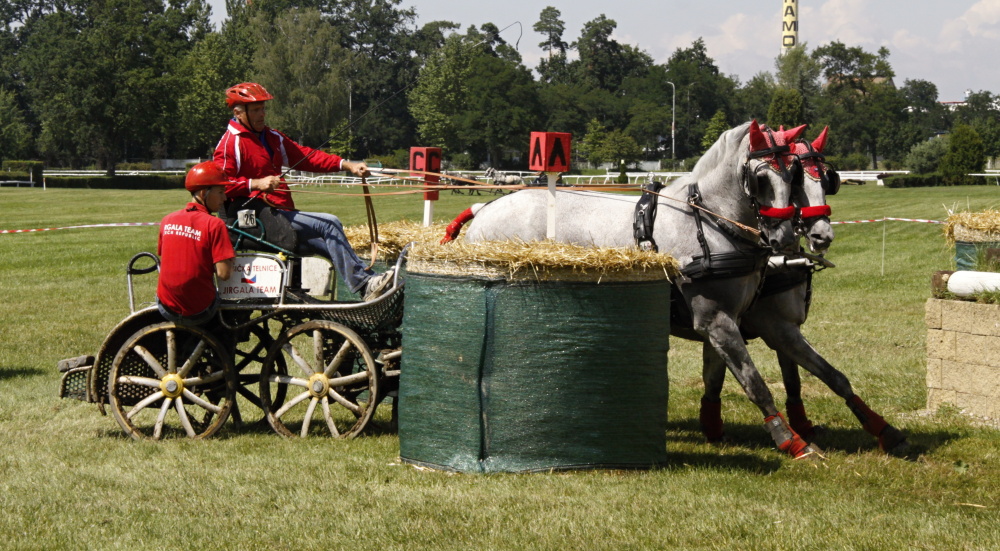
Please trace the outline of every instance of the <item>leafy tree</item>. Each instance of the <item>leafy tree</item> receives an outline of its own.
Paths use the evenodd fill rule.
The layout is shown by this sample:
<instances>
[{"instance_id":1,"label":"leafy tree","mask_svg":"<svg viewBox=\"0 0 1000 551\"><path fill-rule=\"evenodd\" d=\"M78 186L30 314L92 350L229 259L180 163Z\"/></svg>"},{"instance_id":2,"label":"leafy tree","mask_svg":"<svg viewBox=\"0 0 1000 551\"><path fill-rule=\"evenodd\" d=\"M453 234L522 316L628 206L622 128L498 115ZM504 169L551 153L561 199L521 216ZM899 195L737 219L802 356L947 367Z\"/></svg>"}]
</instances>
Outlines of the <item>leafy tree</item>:
<instances>
[{"instance_id":1,"label":"leafy tree","mask_svg":"<svg viewBox=\"0 0 1000 551\"><path fill-rule=\"evenodd\" d=\"M904 108L892 82L894 73L888 60L889 52L887 48L880 48L877 54L866 52L861 47L850 47L836 41L815 50L811 56L823 67L823 74L827 81L821 109L823 117L839 135L847 138L836 140L841 153L856 152L866 152L872 160L872 166L877 166L877 162L881 135L898 123L903 116Z\"/></svg>"},{"instance_id":2,"label":"leafy tree","mask_svg":"<svg viewBox=\"0 0 1000 551\"><path fill-rule=\"evenodd\" d=\"M957 122L967 124L973 127L983 140L986 156L993 157L1000 155L1000 96L984 91L969 94L964 105L957 110L955 117Z\"/></svg>"},{"instance_id":3,"label":"leafy tree","mask_svg":"<svg viewBox=\"0 0 1000 551\"><path fill-rule=\"evenodd\" d=\"M607 137L607 131L603 124L597 119L592 119L587 124L587 129L582 141L578 146L578 151L581 157L587 160L592 166L596 166L608 160L603 149L603 145Z\"/></svg>"},{"instance_id":4,"label":"leafy tree","mask_svg":"<svg viewBox=\"0 0 1000 551\"><path fill-rule=\"evenodd\" d=\"M547 57L540 61L537 70L543 82L569 82L569 75L567 57L567 51L568 45L562 38L565 28L564 22L560 19L561 13L558 9L548 6L542 10L538 21L533 25L533 29L544 36L545 40L538 45L547 53Z\"/></svg>"},{"instance_id":5,"label":"leafy tree","mask_svg":"<svg viewBox=\"0 0 1000 551\"><path fill-rule=\"evenodd\" d=\"M612 39L611 35L617 26L616 22L602 15L597 18L585 23L579 39L571 45L579 52L579 59L572 64L575 69L577 83L611 92L617 91L625 77L643 74L653 62L650 56L644 52L630 45L623 45Z\"/></svg>"},{"instance_id":6,"label":"leafy tree","mask_svg":"<svg viewBox=\"0 0 1000 551\"><path fill-rule=\"evenodd\" d=\"M190 46L189 33L203 27L202 20L207 12L200 0L176 0L167 5L161 0L81 0L49 13L43 13L26 24L24 45L19 49L18 69L33 76L25 85L25 93L42 129L37 145L45 157L75 164L91 158L113 175L115 164L129 156L148 157L155 142L165 133L167 125L181 123L162 116L176 110L176 94L167 92L176 88L171 78L176 60L182 58Z\"/></svg>"},{"instance_id":7,"label":"leafy tree","mask_svg":"<svg viewBox=\"0 0 1000 551\"><path fill-rule=\"evenodd\" d=\"M802 116L798 119L803 123L810 123L816 118L814 98L818 98L821 94L822 88L820 84L820 79L823 69L819 62L808 53L807 45L803 43L785 51L776 58L775 63L776 73L775 77L777 86L798 91L803 103L802 110Z\"/></svg>"},{"instance_id":8,"label":"leafy tree","mask_svg":"<svg viewBox=\"0 0 1000 551\"><path fill-rule=\"evenodd\" d=\"M794 127L804 123L804 115L805 103L801 95L797 89L783 88L779 88L774 92L769 110L767 116L767 124L773 128L777 128L782 125L789 127Z\"/></svg>"},{"instance_id":9,"label":"leafy tree","mask_svg":"<svg viewBox=\"0 0 1000 551\"><path fill-rule=\"evenodd\" d=\"M744 85L737 90L733 108L736 115L736 120L730 121L735 123L755 119L759 121L767 120L767 114L771 104L773 96L777 87L773 75L766 72L760 72L755 75Z\"/></svg>"},{"instance_id":10,"label":"leafy tree","mask_svg":"<svg viewBox=\"0 0 1000 551\"><path fill-rule=\"evenodd\" d=\"M547 6L540 14L539 19L533 26L533 30L544 36L545 40L538 45L547 53L550 61L554 55L561 55L565 56L568 45L562 38L565 28L564 22L560 19L561 13L559 10L551 6Z\"/></svg>"},{"instance_id":11,"label":"leafy tree","mask_svg":"<svg viewBox=\"0 0 1000 551\"><path fill-rule=\"evenodd\" d=\"M452 115L460 111L465 104L467 92L463 84L471 75L471 48L464 37L456 34L449 37L442 48L428 59L421 70L416 84L408 95L411 114L417 122L417 129L422 142L428 146L436 146L448 150L461 151L462 145L458 137L458 130Z\"/></svg>"},{"instance_id":12,"label":"leafy tree","mask_svg":"<svg viewBox=\"0 0 1000 551\"><path fill-rule=\"evenodd\" d=\"M912 172L919 174L929 174L937 171L942 159L947 152L949 140L947 136L943 136L918 143L912 147L905 160L905 167Z\"/></svg>"},{"instance_id":13,"label":"leafy tree","mask_svg":"<svg viewBox=\"0 0 1000 551\"><path fill-rule=\"evenodd\" d=\"M177 101L177 118L183 123L176 128L174 139L176 146L175 155L205 157L210 156L225 126L225 122L231 117L231 113L224 101L223 91L234 84L249 79L241 73L243 64L229 55L223 35L216 33L210 33L179 61L177 74L184 77L177 88L180 92Z\"/></svg>"},{"instance_id":14,"label":"leafy tree","mask_svg":"<svg viewBox=\"0 0 1000 551\"><path fill-rule=\"evenodd\" d=\"M428 144L442 147L453 153L467 152L473 164L485 162L501 165L506 157L506 152L526 150L528 134L540 120L541 105L536 86L530 72L522 65L516 52L500 39L494 26L484 26L485 36L472 27L465 35L453 35L446 40L444 47L427 61L414 88L409 95L411 109L422 139Z\"/></svg>"},{"instance_id":15,"label":"leafy tree","mask_svg":"<svg viewBox=\"0 0 1000 551\"><path fill-rule=\"evenodd\" d=\"M679 158L691 157L701 151L701 138L705 133L708 121L717 111L722 110L728 113L732 112L731 106L737 86L735 81L721 74L713 59L708 56L704 40L699 38L688 48L675 50L666 65L666 77L677 86L677 154Z\"/></svg>"},{"instance_id":16,"label":"leafy tree","mask_svg":"<svg viewBox=\"0 0 1000 551\"><path fill-rule=\"evenodd\" d=\"M17 103L15 94L0 87L0 142L3 146L0 150L0 160L19 159L26 159L31 156L32 144L32 135L30 126L27 124L25 115Z\"/></svg>"},{"instance_id":17,"label":"leafy tree","mask_svg":"<svg viewBox=\"0 0 1000 551\"><path fill-rule=\"evenodd\" d=\"M348 116L348 91L344 76L353 56L340 46L336 29L322 20L320 12L314 9L288 11L276 17L263 37L261 46L255 54L253 80L263 83L276 99L268 105L269 124L289 134L292 139L304 143L317 145L325 141L331 129Z\"/></svg>"},{"instance_id":18,"label":"leafy tree","mask_svg":"<svg viewBox=\"0 0 1000 551\"><path fill-rule=\"evenodd\" d=\"M415 142L416 124L407 105L406 90L413 86L418 74L421 59L443 43L443 31L455 25L445 22L436 22L426 25L418 32L412 31L416 17L414 9L400 7L403 0L316 0L327 19L339 32L341 46L356 54L344 78L350 82L352 112L362 114L363 118L353 117L354 126L351 132L357 136L358 156L368 156L374 153L409 147Z\"/></svg>"},{"instance_id":19,"label":"leafy tree","mask_svg":"<svg viewBox=\"0 0 1000 551\"><path fill-rule=\"evenodd\" d=\"M976 183L976 179L967 175L970 173L982 172L985 162L985 150L983 142L978 133L970 125L958 124L952 130L948 143L948 150L941 160L940 171L945 182L952 185Z\"/></svg>"},{"instance_id":20,"label":"leafy tree","mask_svg":"<svg viewBox=\"0 0 1000 551\"><path fill-rule=\"evenodd\" d=\"M713 116L706 127L706 131L702 139L701 143L703 151L707 151L718 139L722 134L730 128L725 112L719 109Z\"/></svg>"}]
</instances>

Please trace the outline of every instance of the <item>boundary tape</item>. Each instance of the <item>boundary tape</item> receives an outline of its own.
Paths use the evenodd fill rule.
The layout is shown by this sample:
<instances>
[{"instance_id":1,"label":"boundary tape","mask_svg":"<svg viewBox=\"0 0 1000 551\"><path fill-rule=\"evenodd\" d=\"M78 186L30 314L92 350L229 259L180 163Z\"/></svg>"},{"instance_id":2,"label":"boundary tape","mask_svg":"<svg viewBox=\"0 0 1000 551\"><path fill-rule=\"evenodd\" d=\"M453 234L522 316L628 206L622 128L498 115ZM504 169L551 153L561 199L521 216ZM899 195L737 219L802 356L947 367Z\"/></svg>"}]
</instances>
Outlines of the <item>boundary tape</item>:
<instances>
[{"instance_id":1,"label":"boundary tape","mask_svg":"<svg viewBox=\"0 0 1000 551\"><path fill-rule=\"evenodd\" d=\"M80 225L60 227L30 229L8 230L0 230L0 234L31 233L48 231L72 229L95 228L118 227L154 226L159 226L160 222L144 222L142 223L116 223L98 224Z\"/></svg>"},{"instance_id":2,"label":"boundary tape","mask_svg":"<svg viewBox=\"0 0 1000 551\"><path fill-rule=\"evenodd\" d=\"M96 228L119 227L158 226L160 222L143 222L141 223L118 223L98 224L80 225L60 227L30 229L8 230L0 230L0 234L32 233L58 230ZM884 217L886 218L848 221L830 221L831 225L874 223L888 221L898 221L924 223L939 224L943 224L944 222L935 220L923 219L910 219L906 218Z\"/></svg>"},{"instance_id":3,"label":"boundary tape","mask_svg":"<svg viewBox=\"0 0 1000 551\"><path fill-rule=\"evenodd\" d=\"M944 224L944 222L935 220L923 219L912 219L904 218L884 217L886 218L849 221L830 221L831 225L842 224L849 224L872 223L888 221L899 221L938 224Z\"/></svg>"}]
</instances>

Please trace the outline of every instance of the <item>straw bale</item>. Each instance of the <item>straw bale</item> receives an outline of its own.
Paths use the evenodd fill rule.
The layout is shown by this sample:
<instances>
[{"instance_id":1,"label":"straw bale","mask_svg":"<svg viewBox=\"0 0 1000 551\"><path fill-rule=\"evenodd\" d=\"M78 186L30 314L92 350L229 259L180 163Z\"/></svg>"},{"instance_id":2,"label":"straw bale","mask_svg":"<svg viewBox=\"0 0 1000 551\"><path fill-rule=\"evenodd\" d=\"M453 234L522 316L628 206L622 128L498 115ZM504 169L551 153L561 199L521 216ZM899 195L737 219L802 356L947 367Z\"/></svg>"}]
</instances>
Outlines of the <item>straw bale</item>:
<instances>
[{"instance_id":1,"label":"straw bale","mask_svg":"<svg viewBox=\"0 0 1000 551\"><path fill-rule=\"evenodd\" d=\"M987 210L980 212L967 212L955 213L949 216L944 225L944 231L948 244L953 245L955 241L974 242L1000 242L1000 210Z\"/></svg>"},{"instance_id":2,"label":"straw bale","mask_svg":"<svg viewBox=\"0 0 1000 551\"><path fill-rule=\"evenodd\" d=\"M678 262L669 255L629 248L587 247L551 241L530 242L510 241L471 243L459 241L442 245L434 243L422 243L414 246L409 258L410 270L449 275L469 275L516 280L601 281L608 280L661 280L673 278L678 274Z\"/></svg>"},{"instance_id":3,"label":"straw bale","mask_svg":"<svg viewBox=\"0 0 1000 551\"><path fill-rule=\"evenodd\" d=\"M418 223L406 221L396 221L379 225L379 259L394 261L407 243L415 243L408 257L409 269L416 272L507 279L554 280L567 281L623 280L660 280L673 278L679 273L678 262L669 255L627 248L587 247L551 241L533 242L514 241L471 243L460 240L441 245L439 241L445 235L446 225L440 224L425 227ZM345 226L345 234L358 255L366 258L370 256L370 233L367 225Z\"/></svg>"}]
</instances>

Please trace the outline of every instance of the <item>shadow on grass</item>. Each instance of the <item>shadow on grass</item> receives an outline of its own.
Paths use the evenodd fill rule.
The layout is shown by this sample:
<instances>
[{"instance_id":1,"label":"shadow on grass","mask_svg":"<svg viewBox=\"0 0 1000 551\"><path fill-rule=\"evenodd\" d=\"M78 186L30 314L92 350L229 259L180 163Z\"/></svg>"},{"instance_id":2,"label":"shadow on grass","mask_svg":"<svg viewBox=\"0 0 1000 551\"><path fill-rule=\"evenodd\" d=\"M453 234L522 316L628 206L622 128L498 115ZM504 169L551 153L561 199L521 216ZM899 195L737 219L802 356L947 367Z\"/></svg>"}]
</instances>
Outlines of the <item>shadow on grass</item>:
<instances>
[{"instance_id":1,"label":"shadow on grass","mask_svg":"<svg viewBox=\"0 0 1000 551\"><path fill-rule=\"evenodd\" d=\"M46 372L40 368L24 367L0 367L0 380L15 379L25 377L33 377L42 375Z\"/></svg>"},{"instance_id":2,"label":"shadow on grass","mask_svg":"<svg viewBox=\"0 0 1000 551\"><path fill-rule=\"evenodd\" d=\"M810 441L826 452L837 452L847 454L882 453L878 447L878 441L859 426L855 428L848 427L836 428L817 426L818 435ZM901 459L912 461L964 436L958 432L940 429L910 429L903 431L910 446L894 455ZM729 453L738 448L747 448L753 450L769 449L777 451L771 439L762 424L726 423L724 443L717 445ZM667 430L669 451L670 442L680 442L690 444L706 444L697 419L685 419L668 423Z\"/></svg>"}]
</instances>

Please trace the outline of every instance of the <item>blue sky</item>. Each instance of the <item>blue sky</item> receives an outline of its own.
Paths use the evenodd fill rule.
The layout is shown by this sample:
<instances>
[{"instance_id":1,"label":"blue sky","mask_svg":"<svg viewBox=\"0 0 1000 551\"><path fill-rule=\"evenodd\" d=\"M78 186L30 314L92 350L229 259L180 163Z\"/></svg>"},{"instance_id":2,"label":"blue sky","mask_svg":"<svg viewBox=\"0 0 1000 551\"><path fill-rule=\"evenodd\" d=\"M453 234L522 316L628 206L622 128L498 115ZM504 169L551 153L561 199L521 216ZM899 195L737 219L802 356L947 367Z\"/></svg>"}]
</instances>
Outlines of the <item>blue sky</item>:
<instances>
[{"instance_id":1,"label":"blue sky","mask_svg":"<svg viewBox=\"0 0 1000 551\"><path fill-rule=\"evenodd\" d=\"M538 44L543 38L531 29L543 8L551 5L559 10L567 28L563 39L570 43L577 38L584 24L602 15L617 22L614 39L642 48L657 62L665 62L676 48L685 48L701 36L721 71L744 82L760 71L774 71L774 60L781 47L781 16L784 0L705 0L697 1L649 0L612 2L593 0L516 0L482 1L403 0L401 6L415 8L419 25L438 19L461 23L463 29L489 22L501 29L518 21L502 35L510 44L516 43L526 66L534 67L543 54ZM837 40L875 53L882 46L887 46L899 86L907 79L924 79L937 84L941 101L960 101L967 90L1000 93L1000 72L996 55L1000 52L1000 0L799 0L799 40L812 48ZM216 23L225 17L225 0L211 0Z\"/></svg>"}]
</instances>

